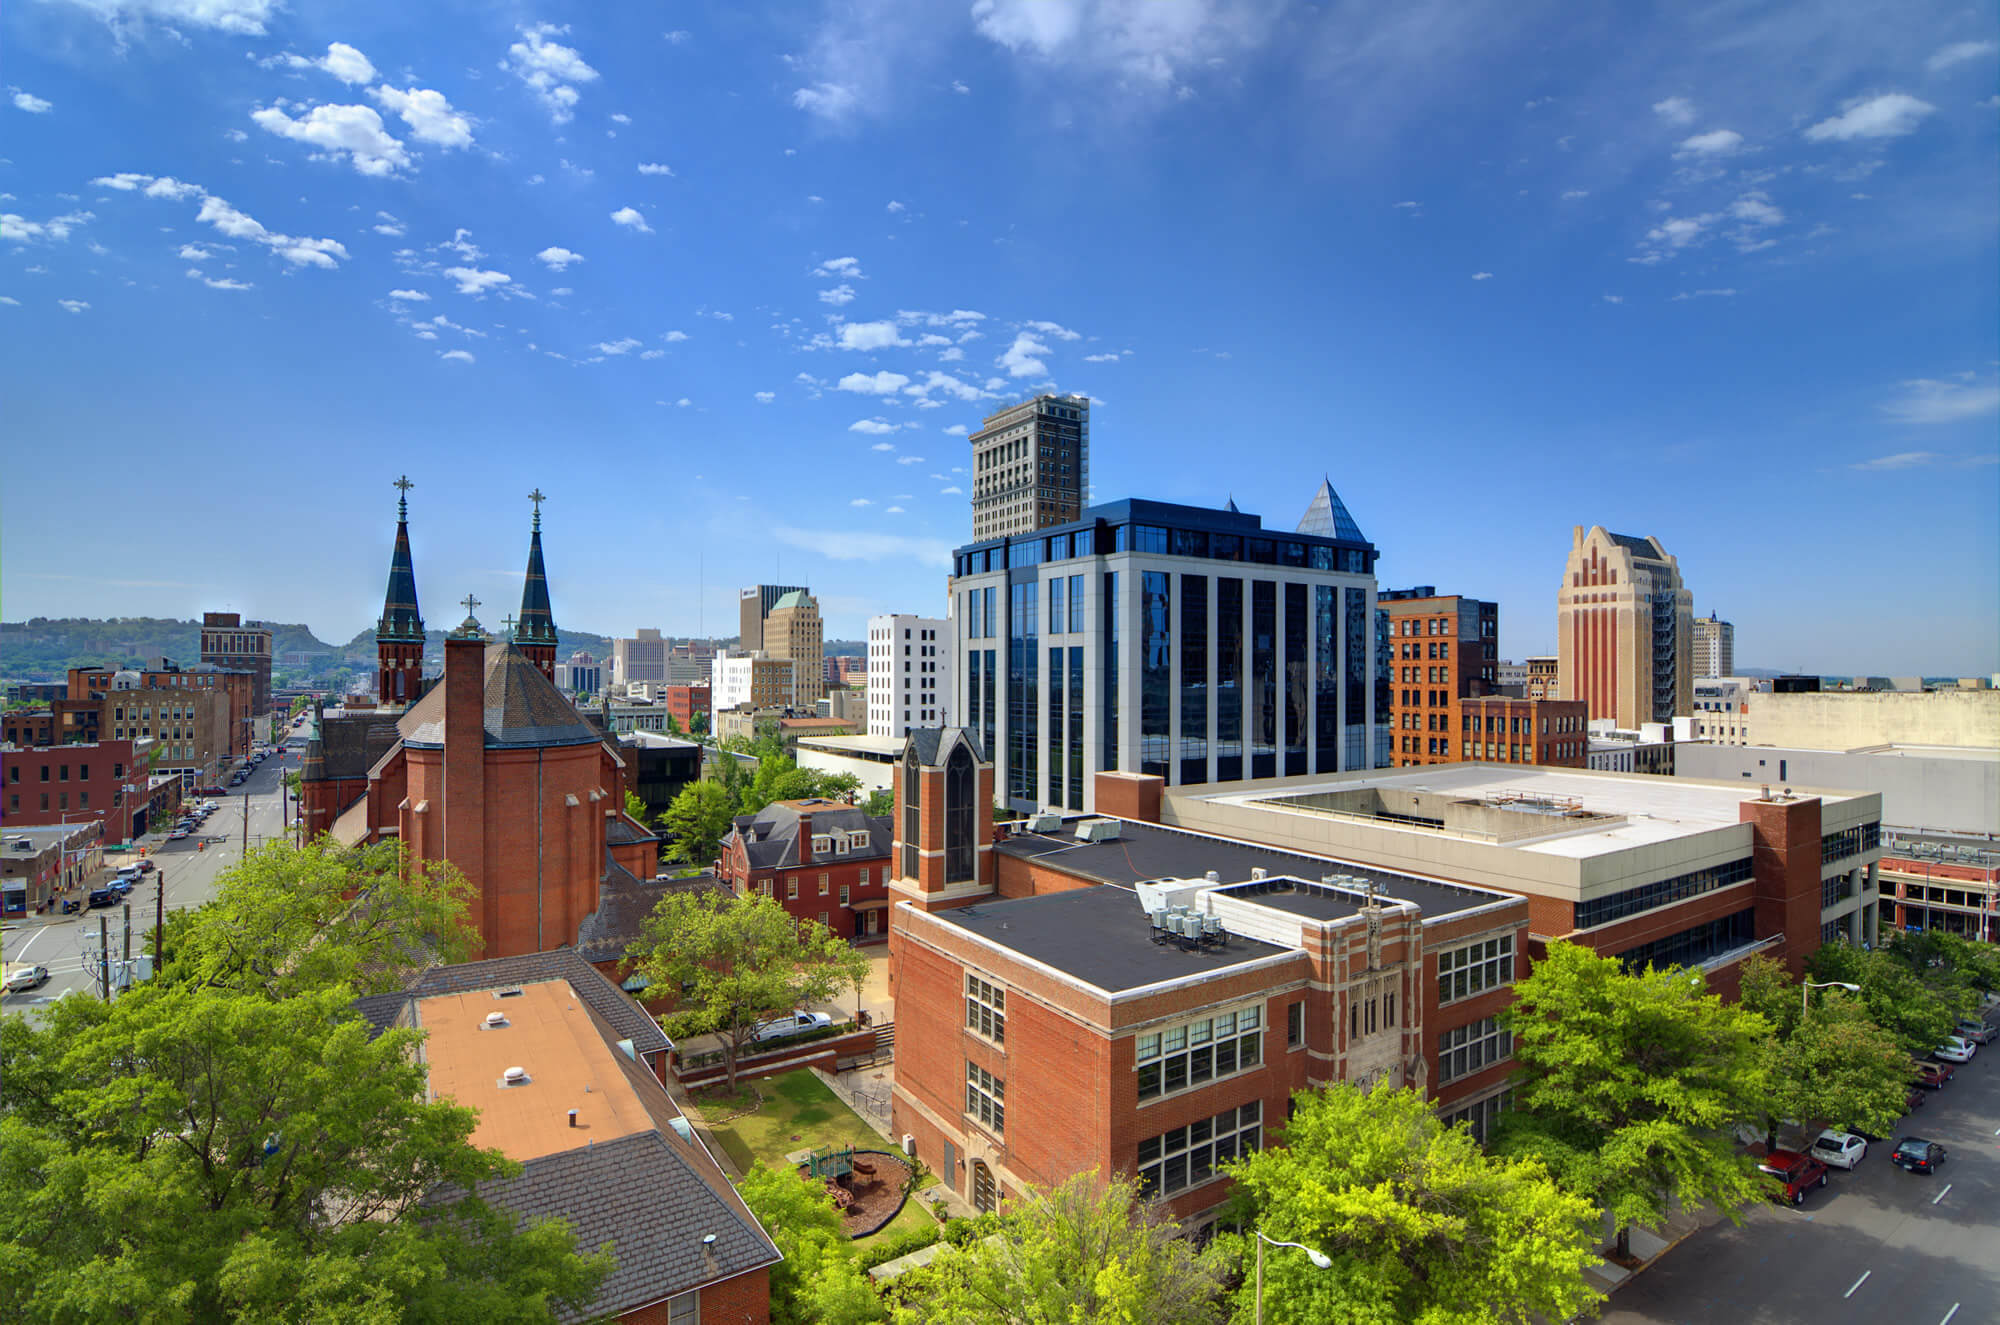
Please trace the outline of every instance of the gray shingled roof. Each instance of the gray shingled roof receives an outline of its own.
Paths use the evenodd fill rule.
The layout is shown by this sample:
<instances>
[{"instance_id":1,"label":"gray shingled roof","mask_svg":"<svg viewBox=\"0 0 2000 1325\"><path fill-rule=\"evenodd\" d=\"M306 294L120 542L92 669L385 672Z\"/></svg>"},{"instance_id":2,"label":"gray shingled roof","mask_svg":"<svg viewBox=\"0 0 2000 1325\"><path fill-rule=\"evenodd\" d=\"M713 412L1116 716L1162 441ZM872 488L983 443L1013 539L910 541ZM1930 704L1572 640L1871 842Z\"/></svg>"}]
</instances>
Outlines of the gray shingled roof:
<instances>
[{"instance_id":1,"label":"gray shingled roof","mask_svg":"<svg viewBox=\"0 0 2000 1325\"><path fill-rule=\"evenodd\" d=\"M312 744L318 746L317 759L310 745L303 763L305 767L302 776L307 780L365 778L377 761L394 746L400 735L398 728L399 713L359 711L355 713L324 718L319 725L319 736Z\"/></svg>"},{"instance_id":2,"label":"gray shingled roof","mask_svg":"<svg viewBox=\"0 0 2000 1325\"><path fill-rule=\"evenodd\" d=\"M1650 539L1614 533L1609 533L1609 537L1614 544L1623 548L1637 556L1652 560L1659 560L1661 555Z\"/></svg>"},{"instance_id":3,"label":"gray shingled roof","mask_svg":"<svg viewBox=\"0 0 2000 1325\"><path fill-rule=\"evenodd\" d=\"M736 818L736 832L744 839L749 863L753 869L785 868L801 865L798 837L801 810L790 804L781 802L768 806L754 816ZM863 809L832 801L825 801L809 809L815 834L837 830L845 832L869 831L871 845L865 850L827 856L824 860L855 860L889 856L893 839L893 822L888 816L870 817Z\"/></svg>"},{"instance_id":4,"label":"gray shingled roof","mask_svg":"<svg viewBox=\"0 0 2000 1325\"><path fill-rule=\"evenodd\" d=\"M603 737L512 642L488 643L484 659L484 731L486 748L511 748L599 743ZM438 684L404 714L400 724L402 738L409 747L441 748L444 742L446 686Z\"/></svg>"},{"instance_id":5,"label":"gray shingled roof","mask_svg":"<svg viewBox=\"0 0 2000 1325\"><path fill-rule=\"evenodd\" d=\"M976 736L969 730L945 728L912 728L908 734L908 741L915 746L919 764L928 767L937 767L940 761L940 754L947 732L956 730L967 745L975 760L983 764L986 760Z\"/></svg>"},{"instance_id":6,"label":"gray shingled roof","mask_svg":"<svg viewBox=\"0 0 2000 1325\"><path fill-rule=\"evenodd\" d=\"M410 1000L407 992L399 991L392 993L366 996L356 999L352 1006L370 1026L370 1039L374 1038L395 1025Z\"/></svg>"},{"instance_id":7,"label":"gray shingled roof","mask_svg":"<svg viewBox=\"0 0 2000 1325\"><path fill-rule=\"evenodd\" d=\"M542 952L429 968L405 993L405 998L416 999L558 979L567 980L586 1004L622 1038L631 1040L639 1056L666 1052L672 1045L655 1021L624 994L575 949L566 947Z\"/></svg>"},{"instance_id":8,"label":"gray shingled roof","mask_svg":"<svg viewBox=\"0 0 2000 1325\"><path fill-rule=\"evenodd\" d=\"M576 950L592 961L621 958L630 944L640 937L642 923L664 896L677 892L718 890L723 886L709 872L683 879L640 879L614 863L608 870L600 886L598 908L581 922L576 939Z\"/></svg>"},{"instance_id":9,"label":"gray shingled roof","mask_svg":"<svg viewBox=\"0 0 2000 1325\"><path fill-rule=\"evenodd\" d=\"M677 1139L649 1131L526 1161L519 1177L480 1185L478 1195L490 1204L510 1210L524 1223L539 1216L567 1219L580 1250L592 1251L609 1241L618 1262L588 1311L611 1316L779 1261L779 1252L761 1229L699 1175ZM432 1203L451 1201L463 1192L445 1186L431 1196ZM703 1237L712 1233L716 1242L704 1248Z\"/></svg>"}]
</instances>

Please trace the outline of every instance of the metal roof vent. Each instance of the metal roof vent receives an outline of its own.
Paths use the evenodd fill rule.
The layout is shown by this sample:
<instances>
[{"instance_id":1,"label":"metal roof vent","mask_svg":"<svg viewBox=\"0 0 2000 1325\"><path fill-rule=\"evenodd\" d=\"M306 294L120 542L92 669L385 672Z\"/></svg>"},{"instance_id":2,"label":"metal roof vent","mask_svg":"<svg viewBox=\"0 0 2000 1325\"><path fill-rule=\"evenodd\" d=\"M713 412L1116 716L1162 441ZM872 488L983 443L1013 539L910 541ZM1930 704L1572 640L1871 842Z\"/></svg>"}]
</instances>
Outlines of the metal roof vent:
<instances>
[{"instance_id":1,"label":"metal roof vent","mask_svg":"<svg viewBox=\"0 0 2000 1325\"><path fill-rule=\"evenodd\" d=\"M485 1029L492 1029L503 1028L509 1025L506 1013L499 1011L487 1013L482 1023Z\"/></svg>"},{"instance_id":2,"label":"metal roof vent","mask_svg":"<svg viewBox=\"0 0 2000 1325\"><path fill-rule=\"evenodd\" d=\"M1250 874L1251 881L1261 881L1267 877L1267 870L1262 867L1252 867Z\"/></svg>"},{"instance_id":3,"label":"metal roof vent","mask_svg":"<svg viewBox=\"0 0 2000 1325\"><path fill-rule=\"evenodd\" d=\"M510 1066L504 1070L501 1082L502 1087L513 1087L520 1086L530 1083L530 1078L525 1068L520 1066Z\"/></svg>"}]
</instances>

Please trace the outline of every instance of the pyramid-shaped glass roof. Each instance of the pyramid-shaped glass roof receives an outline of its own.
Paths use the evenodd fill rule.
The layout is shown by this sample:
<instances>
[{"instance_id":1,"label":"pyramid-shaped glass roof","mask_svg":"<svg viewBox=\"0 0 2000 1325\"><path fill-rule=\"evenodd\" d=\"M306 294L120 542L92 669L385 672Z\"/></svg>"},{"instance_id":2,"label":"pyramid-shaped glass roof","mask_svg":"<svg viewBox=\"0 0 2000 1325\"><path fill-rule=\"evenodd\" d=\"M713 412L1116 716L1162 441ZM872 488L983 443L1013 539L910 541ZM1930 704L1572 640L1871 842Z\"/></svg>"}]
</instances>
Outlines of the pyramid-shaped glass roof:
<instances>
[{"instance_id":1,"label":"pyramid-shaped glass roof","mask_svg":"<svg viewBox=\"0 0 2000 1325\"><path fill-rule=\"evenodd\" d=\"M1366 543L1367 540L1331 485L1330 478L1323 478L1322 484L1313 497L1307 510L1297 526L1296 532L1349 541Z\"/></svg>"}]
</instances>

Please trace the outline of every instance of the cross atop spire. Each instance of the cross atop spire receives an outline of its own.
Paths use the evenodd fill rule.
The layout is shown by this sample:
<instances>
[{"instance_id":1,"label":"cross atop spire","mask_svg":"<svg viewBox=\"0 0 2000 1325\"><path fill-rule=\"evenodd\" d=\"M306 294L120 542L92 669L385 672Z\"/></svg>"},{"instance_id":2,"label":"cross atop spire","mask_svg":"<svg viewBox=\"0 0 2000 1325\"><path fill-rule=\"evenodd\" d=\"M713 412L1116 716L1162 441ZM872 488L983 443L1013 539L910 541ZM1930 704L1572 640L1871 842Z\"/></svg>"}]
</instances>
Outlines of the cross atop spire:
<instances>
[{"instance_id":1,"label":"cross atop spire","mask_svg":"<svg viewBox=\"0 0 2000 1325\"><path fill-rule=\"evenodd\" d=\"M468 608L468 617L472 616L477 606L480 605L481 600L477 600L476 597L469 593L465 599L459 601Z\"/></svg>"},{"instance_id":2,"label":"cross atop spire","mask_svg":"<svg viewBox=\"0 0 2000 1325\"><path fill-rule=\"evenodd\" d=\"M378 645L389 642L421 645L424 638L424 628L419 609L408 532L407 492L415 484L403 474L391 483L399 491L397 528L383 609L378 622L377 637Z\"/></svg>"},{"instance_id":3,"label":"cross atop spire","mask_svg":"<svg viewBox=\"0 0 2000 1325\"><path fill-rule=\"evenodd\" d=\"M399 521L407 520L407 490L416 485L404 475L393 481L392 485L400 490L399 497Z\"/></svg>"},{"instance_id":4,"label":"cross atop spire","mask_svg":"<svg viewBox=\"0 0 2000 1325\"><path fill-rule=\"evenodd\" d=\"M540 527L540 517L539 510L540 504L548 498L538 487L529 494L529 498L534 505L533 529L538 531Z\"/></svg>"},{"instance_id":5,"label":"cross atop spire","mask_svg":"<svg viewBox=\"0 0 2000 1325\"><path fill-rule=\"evenodd\" d=\"M502 623L509 633L511 634L516 621L515 617L510 614L502 619Z\"/></svg>"}]
</instances>

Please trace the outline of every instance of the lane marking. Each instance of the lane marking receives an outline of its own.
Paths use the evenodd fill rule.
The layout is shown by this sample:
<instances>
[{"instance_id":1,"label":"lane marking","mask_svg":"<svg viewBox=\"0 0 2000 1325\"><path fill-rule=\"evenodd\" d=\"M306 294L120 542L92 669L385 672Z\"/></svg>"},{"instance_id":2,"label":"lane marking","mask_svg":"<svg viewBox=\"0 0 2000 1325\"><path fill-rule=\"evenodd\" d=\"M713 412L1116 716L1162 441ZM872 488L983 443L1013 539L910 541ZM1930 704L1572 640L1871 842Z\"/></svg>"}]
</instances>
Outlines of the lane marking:
<instances>
[{"instance_id":1,"label":"lane marking","mask_svg":"<svg viewBox=\"0 0 2000 1325\"><path fill-rule=\"evenodd\" d=\"M1948 1183L1940 1190L1931 1203L1935 1206L1945 1197L1951 1189L1952 1184Z\"/></svg>"},{"instance_id":2,"label":"lane marking","mask_svg":"<svg viewBox=\"0 0 2000 1325\"><path fill-rule=\"evenodd\" d=\"M1958 1312L1961 1304L1955 1302L1950 1309L1942 1319L1939 1325L1949 1325Z\"/></svg>"},{"instance_id":3,"label":"lane marking","mask_svg":"<svg viewBox=\"0 0 2000 1325\"><path fill-rule=\"evenodd\" d=\"M1843 1295L1844 1299L1851 1298L1853 1295L1872 1274L1872 1269L1864 1272L1847 1291Z\"/></svg>"}]
</instances>

